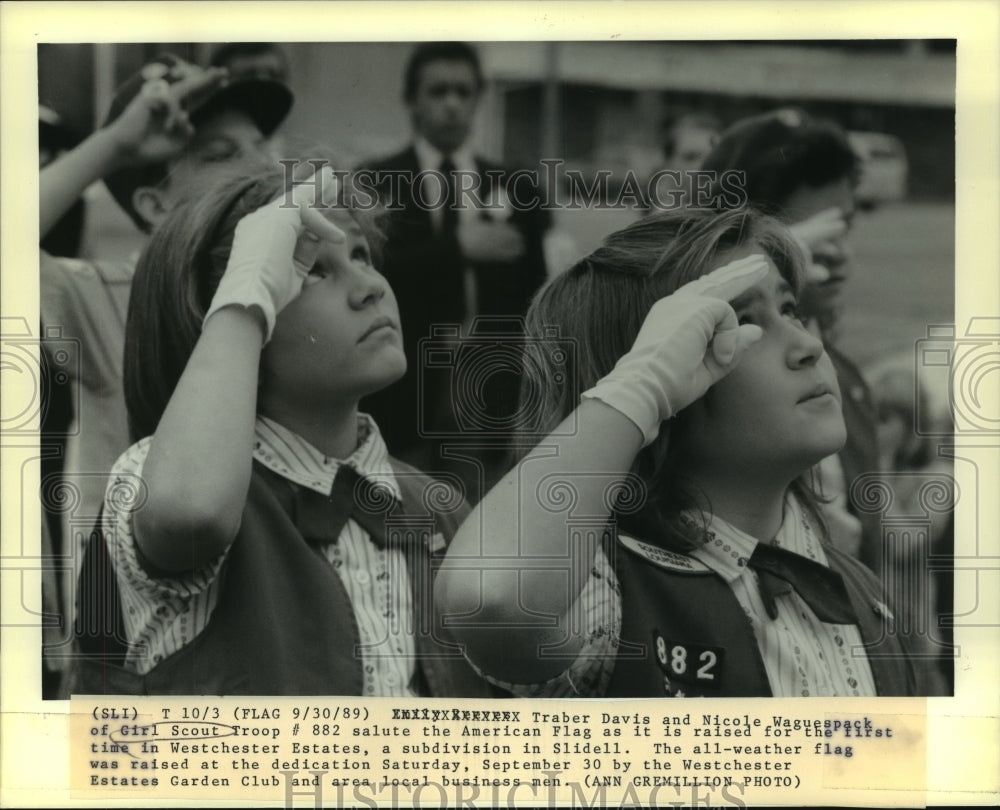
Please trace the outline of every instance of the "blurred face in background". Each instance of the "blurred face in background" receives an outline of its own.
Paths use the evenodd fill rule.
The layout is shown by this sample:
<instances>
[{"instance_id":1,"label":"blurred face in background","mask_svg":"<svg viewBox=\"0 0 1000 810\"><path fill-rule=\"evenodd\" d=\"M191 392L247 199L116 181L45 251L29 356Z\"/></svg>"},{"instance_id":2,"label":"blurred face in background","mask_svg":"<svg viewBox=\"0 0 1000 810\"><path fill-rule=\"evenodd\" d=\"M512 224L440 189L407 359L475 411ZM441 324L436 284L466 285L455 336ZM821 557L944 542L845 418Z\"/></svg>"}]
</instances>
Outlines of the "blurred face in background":
<instances>
[{"instance_id":1,"label":"blurred face in background","mask_svg":"<svg viewBox=\"0 0 1000 810\"><path fill-rule=\"evenodd\" d=\"M266 167L268 161L267 140L253 120L244 112L231 108L222 110L196 122L195 132L188 146L170 165L168 177L170 189L184 190L192 186L194 182L204 183L211 182L216 176L227 177L238 168L253 171Z\"/></svg>"},{"instance_id":2,"label":"blurred face in background","mask_svg":"<svg viewBox=\"0 0 1000 810\"><path fill-rule=\"evenodd\" d=\"M785 220L790 223L801 222L820 212L833 207L840 208L849 231L840 237L832 238L813 250L813 262L822 266L829 272L829 278L822 282L807 285L801 296L801 306L804 317L817 319L822 330L826 330L835 325L840 316L842 292L853 268L853 255L849 245L849 232L855 213L855 206L853 186L847 177L825 185L814 187L805 186L798 189L789 196L785 204L783 215Z\"/></svg>"},{"instance_id":3,"label":"blurred face in background","mask_svg":"<svg viewBox=\"0 0 1000 810\"><path fill-rule=\"evenodd\" d=\"M676 191L683 191L688 202L694 199L694 181L690 172L700 169L704 161L711 151L718 137L717 129L700 120L689 120L683 119L672 128L668 142L664 146L665 151L663 169L678 174L674 175L663 175L657 185L658 196Z\"/></svg>"},{"instance_id":4,"label":"blurred face in background","mask_svg":"<svg viewBox=\"0 0 1000 810\"><path fill-rule=\"evenodd\" d=\"M674 134L674 147L671 154L667 155L667 163L666 168L684 172L699 169L717 140L718 134L714 129L693 125L686 125L676 130Z\"/></svg>"},{"instance_id":5,"label":"blurred face in background","mask_svg":"<svg viewBox=\"0 0 1000 810\"><path fill-rule=\"evenodd\" d=\"M179 201L203 188L241 172L251 173L266 167L271 160L268 150L268 141L254 121L245 112L232 108L224 108L200 118L195 125L195 133L184 151L169 164L166 179L157 187L142 187L136 190L134 202L136 208L146 221L154 225L162 221Z\"/></svg>"},{"instance_id":6,"label":"blurred face in background","mask_svg":"<svg viewBox=\"0 0 1000 810\"><path fill-rule=\"evenodd\" d=\"M244 76L265 77L271 78L281 81L288 81L288 68L286 59L283 53L276 51L262 51L257 53L236 54L229 58L223 66L229 70L230 76L240 77Z\"/></svg>"},{"instance_id":7,"label":"blurred face in background","mask_svg":"<svg viewBox=\"0 0 1000 810\"><path fill-rule=\"evenodd\" d=\"M412 123L415 130L441 152L449 154L461 147L470 135L479 98L479 86L474 68L466 60L448 60L430 61L421 68L416 88L409 105Z\"/></svg>"}]
</instances>

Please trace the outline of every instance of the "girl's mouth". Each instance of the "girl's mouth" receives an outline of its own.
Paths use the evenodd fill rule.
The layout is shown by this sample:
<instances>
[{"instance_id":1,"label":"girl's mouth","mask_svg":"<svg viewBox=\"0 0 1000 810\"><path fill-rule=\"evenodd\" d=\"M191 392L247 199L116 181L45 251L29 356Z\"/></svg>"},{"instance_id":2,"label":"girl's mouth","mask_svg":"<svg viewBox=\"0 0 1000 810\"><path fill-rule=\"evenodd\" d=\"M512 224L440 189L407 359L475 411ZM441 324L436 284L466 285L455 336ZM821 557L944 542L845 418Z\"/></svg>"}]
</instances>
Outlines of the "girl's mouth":
<instances>
[{"instance_id":1,"label":"girl's mouth","mask_svg":"<svg viewBox=\"0 0 1000 810\"><path fill-rule=\"evenodd\" d=\"M395 329L395 325L391 319L385 316L377 318L361 336L358 342L364 341L366 339L377 332L384 329Z\"/></svg>"},{"instance_id":2,"label":"girl's mouth","mask_svg":"<svg viewBox=\"0 0 1000 810\"><path fill-rule=\"evenodd\" d=\"M801 403L817 400L828 396L832 398L833 394L829 387L824 384L818 384L797 401Z\"/></svg>"}]
</instances>

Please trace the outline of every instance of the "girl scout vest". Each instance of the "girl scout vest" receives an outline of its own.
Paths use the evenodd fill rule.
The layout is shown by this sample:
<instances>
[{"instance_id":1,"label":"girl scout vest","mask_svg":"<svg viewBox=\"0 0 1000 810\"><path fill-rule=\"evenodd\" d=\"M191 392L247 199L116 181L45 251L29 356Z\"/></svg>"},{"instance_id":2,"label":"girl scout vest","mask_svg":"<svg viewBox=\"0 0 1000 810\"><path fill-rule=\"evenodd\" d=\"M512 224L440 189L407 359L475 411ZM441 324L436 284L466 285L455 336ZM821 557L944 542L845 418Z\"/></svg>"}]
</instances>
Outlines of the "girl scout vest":
<instances>
[{"instance_id":1,"label":"girl scout vest","mask_svg":"<svg viewBox=\"0 0 1000 810\"><path fill-rule=\"evenodd\" d=\"M695 697L764 697L773 695L750 621L725 581L697 559L643 543L622 535L616 547L617 572L622 592L622 630L614 671L605 695L609 697L647 697L658 696ZM899 638L886 634L884 618L890 614L880 599L881 584L862 564L835 549L824 547L830 567L843 576L862 638L869 653L869 662L879 696L915 694L914 671Z\"/></svg>"},{"instance_id":2,"label":"girl scout vest","mask_svg":"<svg viewBox=\"0 0 1000 810\"><path fill-rule=\"evenodd\" d=\"M76 664L74 694L361 695L363 678L359 633L352 605L337 572L303 536L302 525L317 522L315 513L306 519L294 486L255 462L242 523L220 575L225 577L216 608L202 634L140 676L121 667L126 648L115 576L100 531L93 534L81 574L77 641L83 654ZM392 460L403 501L384 515L387 530L404 543L414 608L412 619L418 662L410 687L418 696L489 697L495 692L466 663L459 648L433 623L430 586L434 559L442 554L469 507L463 503L455 511L431 513L424 506L443 485L399 461Z\"/></svg>"}]
</instances>

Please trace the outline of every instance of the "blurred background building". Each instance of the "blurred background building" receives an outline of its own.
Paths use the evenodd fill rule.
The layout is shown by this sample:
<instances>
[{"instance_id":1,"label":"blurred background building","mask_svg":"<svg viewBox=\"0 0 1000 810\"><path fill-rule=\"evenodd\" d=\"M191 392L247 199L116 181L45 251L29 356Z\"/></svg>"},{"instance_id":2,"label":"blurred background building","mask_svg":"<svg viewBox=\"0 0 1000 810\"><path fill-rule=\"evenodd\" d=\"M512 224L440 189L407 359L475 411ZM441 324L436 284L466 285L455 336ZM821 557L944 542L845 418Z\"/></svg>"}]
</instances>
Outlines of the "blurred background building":
<instances>
[{"instance_id":1,"label":"blurred background building","mask_svg":"<svg viewBox=\"0 0 1000 810\"><path fill-rule=\"evenodd\" d=\"M859 196L877 209L856 223L855 244L860 269L850 287L844 345L862 361L890 348L905 349L925 333L926 323L951 322L954 298L955 40L828 40L824 41L602 42L490 42L478 44L488 80L476 132L477 151L510 165L538 169L541 158L557 158L590 176L601 170L612 172L611 192L628 170L643 178L662 165L666 126L680 114L707 114L725 126L745 116L793 104L818 117L830 117L852 132L852 142L867 162ZM409 141L410 126L402 99L402 74L412 43L281 43L297 101L282 130L282 146L292 155L307 153L312 144L329 145L348 165L397 150ZM155 55L167 50L205 66L219 43L41 44L38 49L39 97L82 136L101 123L116 85ZM561 255L563 264L593 249L605 235L637 217L636 210L555 211L555 222L566 239ZM137 234L97 185L89 195L88 246L99 240L103 257L113 249L124 255L135 249ZM889 296L902 307L898 323L865 318L866 307Z\"/></svg>"},{"instance_id":2,"label":"blurred background building","mask_svg":"<svg viewBox=\"0 0 1000 810\"><path fill-rule=\"evenodd\" d=\"M534 165L543 157L561 157L576 166L647 172L658 166L665 122L683 112L705 112L726 123L779 106L795 104L814 115L832 117L849 130L884 133L899 139L912 170L909 191L915 198L951 199L954 182L953 147L954 128L955 40L834 40L789 43L761 42L619 42L481 43L480 48L489 82L479 130L479 147L485 154L511 164ZM402 74L410 43L284 43L297 102L285 130L305 140L312 138L339 147L349 160L391 151L407 140L408 123L400 101ZM40 100L58 100L58 112L77 129L85 133L101 120L116 85L154 55L167 49L195 63L208 64L213 43L157 43L151 44L43 45L39 47Z\"/></svg>"}]
</instances>

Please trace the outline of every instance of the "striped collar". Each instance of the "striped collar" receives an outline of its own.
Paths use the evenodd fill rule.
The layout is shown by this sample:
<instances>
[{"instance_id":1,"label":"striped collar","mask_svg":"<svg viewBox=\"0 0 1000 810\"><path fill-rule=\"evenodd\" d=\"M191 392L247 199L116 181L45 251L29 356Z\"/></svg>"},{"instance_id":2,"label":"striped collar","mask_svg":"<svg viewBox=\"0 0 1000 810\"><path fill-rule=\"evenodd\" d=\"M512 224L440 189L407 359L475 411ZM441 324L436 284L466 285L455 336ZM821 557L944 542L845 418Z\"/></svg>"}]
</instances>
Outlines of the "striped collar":
<instances>
[{"instance_id":1,"label":"striped collar","mask_svg":"<svg viewBox=\"0 0 1000 810\"><path fill-rule=\"evenodd\" d=\"M733 582L745 573L747 562L759 541L718 516L708 516L708 525L704 532L706 543L690 554L729 582ZM772 541L774 545L796 553L825 565L829 564L814 528L805 511L795 497L788 496L782 524Z\"/></svg>"},{"instance_id":2,"label":"striped collar","mask_svg":"<svg viewBox=\"0 0 1000 810\"><path fill-rule=\"evenodd\" d=\"M253 458L267 468L286 479L309 489L325 494L330 493L338 468L345 464L373 481L385 485L398 500L401 495L385 444L374 420L366 414L358 414L358 446L347 459L336 459L328 457L294 432L271 419L258 414L255 425Z\"/></svg>"}]
</instances>

